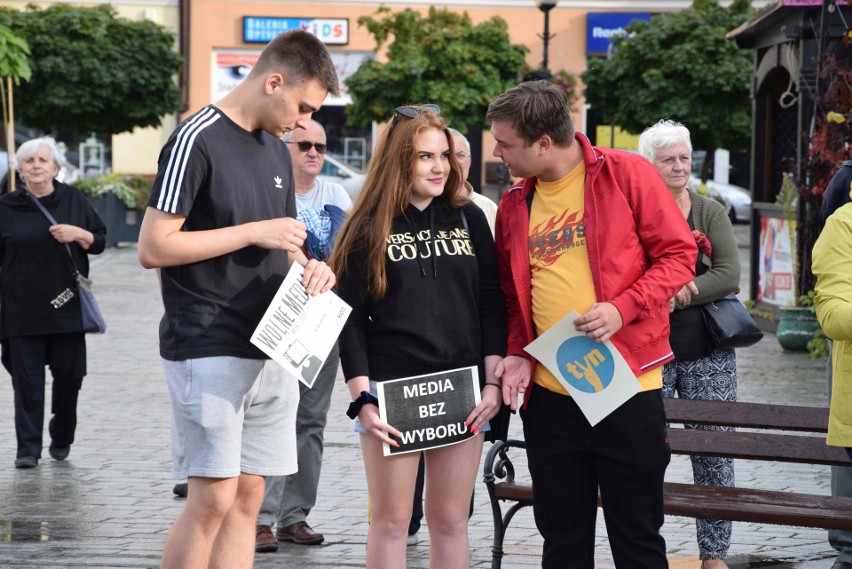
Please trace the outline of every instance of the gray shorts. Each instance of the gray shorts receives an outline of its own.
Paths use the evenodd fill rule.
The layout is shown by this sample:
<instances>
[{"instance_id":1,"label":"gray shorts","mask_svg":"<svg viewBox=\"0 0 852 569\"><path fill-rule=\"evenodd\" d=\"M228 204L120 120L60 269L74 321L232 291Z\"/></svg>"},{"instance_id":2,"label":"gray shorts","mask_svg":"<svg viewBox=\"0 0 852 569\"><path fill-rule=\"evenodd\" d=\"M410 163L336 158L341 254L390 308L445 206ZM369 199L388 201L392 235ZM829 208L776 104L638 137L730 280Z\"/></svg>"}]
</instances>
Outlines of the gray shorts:
<instances>
[{"instance_id":1,"label":"gray shorts","mask_svg":"<svg viewBox=\"0 0 852 569\"><path fill-rule=\"evenodd\" d=\"M172 450L174 476L179 479L190 477L231 478L243 473L262 475L288 475L297 471L295 423L299 399L298 380L273 361L225 357L210 357L178 361L163 360L165 374L171 396L172 410Z\"/></svg>"}]
</instances>

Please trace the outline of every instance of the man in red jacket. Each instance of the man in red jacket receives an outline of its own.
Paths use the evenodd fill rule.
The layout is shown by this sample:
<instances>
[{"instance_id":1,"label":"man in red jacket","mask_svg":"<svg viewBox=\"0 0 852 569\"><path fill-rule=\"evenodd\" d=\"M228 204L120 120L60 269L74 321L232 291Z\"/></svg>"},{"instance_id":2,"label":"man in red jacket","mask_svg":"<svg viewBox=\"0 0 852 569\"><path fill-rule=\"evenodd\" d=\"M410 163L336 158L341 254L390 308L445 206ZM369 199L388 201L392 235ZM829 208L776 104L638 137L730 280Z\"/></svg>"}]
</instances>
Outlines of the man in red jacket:
<instances>
[{"instance_id":1,"label":"man in red jacket","mask_svg":"<svg viewBox=\"0 0 852 569\"><path fill-rule=\"evenodd\" d=\"M506 192L497 211L496 232L500 276L507 303L509 338L507 356L498 367L505 402L516 408L519 392L525 395L521 413L534 492L533 502L536 525L544 538L542 568L593 568L597 493L600 488L608 534L617 568L666 568L665 542L659 531L663 521L663 479L670 457L661 391L663 364L674 358L669 344L668 300L693 277L697 248L688 226L655 168L638 154L592 147L584 135L575 133L565 92L546 81L529 81L507 91L490 103L487 116L497 143L494 153L521 182ZM524 347L574 309L582 316L573 321L575 328L599 344L611 340L639 380L642 390L592 428L561 382L524 352Z\"/></svg>"}]
</instances>

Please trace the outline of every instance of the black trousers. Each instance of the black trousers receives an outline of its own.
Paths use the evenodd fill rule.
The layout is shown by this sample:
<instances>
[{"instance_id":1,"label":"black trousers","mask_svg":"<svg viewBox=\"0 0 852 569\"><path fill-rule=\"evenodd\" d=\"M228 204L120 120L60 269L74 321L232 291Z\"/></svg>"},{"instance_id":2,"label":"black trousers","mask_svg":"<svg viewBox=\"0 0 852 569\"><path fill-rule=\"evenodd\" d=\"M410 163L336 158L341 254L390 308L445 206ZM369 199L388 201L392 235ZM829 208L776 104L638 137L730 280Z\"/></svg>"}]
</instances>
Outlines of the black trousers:
<instances>
[{"instance_id":1,"label":"black trousers","mask_svg":"<svg viewBox=\"0 0 852 569\"><path fill-rule=\"evenodd\" d=\"M17 441L17 457L32 456L40 458L43 446L42 441L45 401L45 365L49 366L53 379L51 410L53 417L48 425L52 446L64 447L73 444L77 423L77 400L86 370L85 334L77 333L24 336L12 336L3 341L4 359L11 374L14 392L15 422Z\"/></svg>"},{"instance_id":2,"label":"black trousers","mask_svg":"<svg viewBox=\"0 0 852 569\"><path fill-rule=\"evenodd\" d=\"M542 567L548 569L590 569L594 567L595 532L598 488L601 494L607 531L616 567L626 569L667 569L665 541L659 532L664 520L663 501L664 476L671 454L666 435L665 413L660 389L637 394L594 427L590 425L572 398L534 386L527 407L522 412L529 468L532 477L534 518L544 541Z\"/></svg>"}]
</instances>

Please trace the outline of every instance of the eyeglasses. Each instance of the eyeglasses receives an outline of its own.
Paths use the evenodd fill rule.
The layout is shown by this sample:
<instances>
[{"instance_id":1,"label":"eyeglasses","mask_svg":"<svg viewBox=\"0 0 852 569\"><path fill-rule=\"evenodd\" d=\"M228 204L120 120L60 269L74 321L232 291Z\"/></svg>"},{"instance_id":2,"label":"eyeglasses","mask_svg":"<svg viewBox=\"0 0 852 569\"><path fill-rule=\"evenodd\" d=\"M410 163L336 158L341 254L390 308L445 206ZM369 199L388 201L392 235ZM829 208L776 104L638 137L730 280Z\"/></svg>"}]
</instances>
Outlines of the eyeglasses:
<instances>
[{"instance_id":1,"label":"eyeglasses","mask_svg":"<svg viewBox=\"0 0 852 569\"><path fill-rule=\"evenodd\" d=\"M312 143L308 141L286 141L286 144L296 144L300 152L310 152L311 147L315 148L318 153L322 154L326 153L327 149L327 145L320 143Z\"/></svg>"},{"instance_id":2,"label":"eyeglasses","mask_svg":"<svg viewBox=\"0 0 852 569\"><path fill-rule=\"evenodd\" d=\"M468 158L470 158L471 155L468 153L463 151L459 151L455 153L457 159L462 160Z\"/></svg>"},{"instance_id":3,"label":"eyeglasses","mask_svg":"<svg viewBox=\"0 0 852 569\"><path fill-rule=\"evenodd\" d=\"M407 118L414 118L420 115L424 111L428 110L439 116L441 113L440 108L434 104L427 104L420 106L400 106L395 109L393 118L390 125L388 135L392 132L400 116L403 116Z\"/></svg>"}]
</instances>

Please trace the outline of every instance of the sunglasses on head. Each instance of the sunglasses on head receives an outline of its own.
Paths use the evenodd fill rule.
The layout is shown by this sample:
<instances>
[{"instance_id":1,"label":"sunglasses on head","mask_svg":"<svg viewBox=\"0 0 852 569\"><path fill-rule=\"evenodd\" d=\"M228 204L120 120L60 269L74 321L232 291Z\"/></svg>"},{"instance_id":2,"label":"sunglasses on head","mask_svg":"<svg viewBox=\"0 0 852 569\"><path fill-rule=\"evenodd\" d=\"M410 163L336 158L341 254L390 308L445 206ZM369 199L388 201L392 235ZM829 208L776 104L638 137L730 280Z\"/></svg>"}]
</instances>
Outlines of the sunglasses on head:
<instances>
[{"instance_id":1,"label":"sunglasses on head","mask_svg":"<svg viewBox=\"0 0 852 569\"><path fill-rule=\"evenodd\" d=\"M389 128L389 134L392 132L399 119L400 115L407 118L414 118L421 114L424 111L430 111L439 116L441 113L440 108L434 104L427 104L420 106L400 106L395 109L391 124Z\"/></svg>"},{"instance_id":2,"label":"sunglasses on head","mask_svg":"<svg viewBox=\"0 0 852 569\"><path fill-rule=\"evenodd\" d=\"M287 141L286 144L296 144L300 152L309 152L312 146L320 154L324 154L327 149L327 145L320 143L312 143L308 141Z\"/></svg>"}]
</instances>

